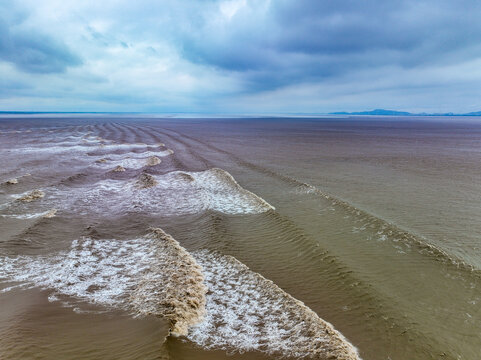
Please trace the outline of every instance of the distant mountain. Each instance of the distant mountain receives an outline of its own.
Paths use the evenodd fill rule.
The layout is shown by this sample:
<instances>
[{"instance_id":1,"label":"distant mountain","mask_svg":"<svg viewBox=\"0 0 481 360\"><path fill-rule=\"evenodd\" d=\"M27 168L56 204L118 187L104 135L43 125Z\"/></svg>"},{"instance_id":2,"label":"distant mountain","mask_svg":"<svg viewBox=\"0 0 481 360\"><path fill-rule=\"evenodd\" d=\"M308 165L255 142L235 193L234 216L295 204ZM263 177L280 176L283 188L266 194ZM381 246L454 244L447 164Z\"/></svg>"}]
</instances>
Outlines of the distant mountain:
<instances>
[{"instance_id":1,"label":"distant mountain","mask_svg":"<svg viewBox=\"0 0 481 360\"><path fill-rule=\"evenodd\" d=\"M370 111L348 112L332 112L327 115L357 115L380 116L481 116L481 111L465 113L454 113L450 112L446 113L415 113L385 109L375 109ZM72 111L68 112L60 111L0 111L0 115L25 115L48 114L144 114L141 112L92 112ZM314 116L319 114L317 113L302 113L304 115ZM293 113L291 114L285 114L295 116L301 114L301 113ZM171 114L158 113L164 116L171 116ZM183 114L191 114L189 113L176 113L180 115Z\"/></svg>"},{"instance_id":2,"label":"distant mountain","mask_svg":"<svg viewBox=\"0 0 481 360\"><path fill-rule=\"evenodd\" d=\"M357 112L337 112L331 113L329 114L342 115L386 115L405 116L414 115L411 113L392 110L380 109L374 109L376 110Z\"/></svg>"},{"instance_id":3,"label":"distant mountain","mask_svg":"<svg viewBox=\"0 0 481 360\"><path fill-rule=\"evenodd\" d=\"M414 113L399 111L383 109L374 109L376 110L357 112L333 112L328 114L333 115L367 115L390 116L481 116L481 111L466 113L462 113L458 114L450 112L448 113Z\"/></svg>"}]
</instances>

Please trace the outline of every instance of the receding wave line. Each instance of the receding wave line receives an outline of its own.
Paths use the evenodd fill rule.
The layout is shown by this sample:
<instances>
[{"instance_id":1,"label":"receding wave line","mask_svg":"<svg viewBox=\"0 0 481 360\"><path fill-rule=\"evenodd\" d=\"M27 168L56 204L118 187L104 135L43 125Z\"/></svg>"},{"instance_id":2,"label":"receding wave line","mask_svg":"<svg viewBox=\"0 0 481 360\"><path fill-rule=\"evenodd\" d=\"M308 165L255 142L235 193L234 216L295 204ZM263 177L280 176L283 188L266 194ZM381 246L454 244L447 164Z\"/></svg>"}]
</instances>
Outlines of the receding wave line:
<instances>
[{"instance_id":1,"label":"receding wave line","mask_svg":"<svg viewBox=\"0 0 481 360\"><path fill-rule=\"evenodd\" d=\"M298 183L297 189L303 192L312 193L331 201L331 205L341 207L347 212L362 218L365 223L370 225L372 228L377 229L380 236L385 236L394 237L417 247L420 253L431 256L435 259L449 264L472 273L481 277L481 270L475 268L471 265L460 259L454 255L448 253L437 246L428 242L419 236L403 229L399 226L381 218L365 210L358 208L347 201L329 194L318 188L310 184L305 183L292 179L294 181Z\"/></svg>"}]
</instances>

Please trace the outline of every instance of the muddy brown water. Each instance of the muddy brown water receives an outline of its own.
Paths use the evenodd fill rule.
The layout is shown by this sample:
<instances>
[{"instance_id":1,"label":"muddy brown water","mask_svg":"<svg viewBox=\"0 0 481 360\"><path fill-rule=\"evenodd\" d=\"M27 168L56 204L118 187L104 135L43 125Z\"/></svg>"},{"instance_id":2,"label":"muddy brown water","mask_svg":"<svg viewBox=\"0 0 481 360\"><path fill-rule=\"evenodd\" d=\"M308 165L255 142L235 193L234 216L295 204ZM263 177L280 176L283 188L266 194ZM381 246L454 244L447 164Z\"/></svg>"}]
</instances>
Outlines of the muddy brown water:
<instances>
[{"instance_id":1,"label":"muddy brown water","mask_svg":"<svg viewBox=\"0 0 481 360\"><path fill-rule=\"evenodd\" d=\"M474 119L279 119L169 119L142 117L44 117L0 118L0 320L0 359L200 359L355 358L357 352L364 359L481 359L481 216L481 125ZM159 228L173 238L166 242L152 235L152 228ZM35 190L40 190L45 196L21 201ZM188 324L186 333L170 335L180 325ZM148 163L153 156L161 160ZM126 171L111 171L120 166Z\"/></svg>"}]
</instances>

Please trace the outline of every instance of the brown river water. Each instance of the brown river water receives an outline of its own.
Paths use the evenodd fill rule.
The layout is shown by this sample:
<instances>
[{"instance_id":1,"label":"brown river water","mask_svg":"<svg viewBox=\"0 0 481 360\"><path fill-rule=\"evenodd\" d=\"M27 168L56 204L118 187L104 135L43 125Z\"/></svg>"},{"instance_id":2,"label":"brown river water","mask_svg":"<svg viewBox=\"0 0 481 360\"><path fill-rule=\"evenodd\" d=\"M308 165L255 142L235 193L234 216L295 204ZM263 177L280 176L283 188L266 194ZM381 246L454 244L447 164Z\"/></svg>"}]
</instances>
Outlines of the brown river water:
<instances>
[{"instance_id":1,"label":"brown river water","mask_svg":"<svg viewBox=\"0 0 481 360\"><path fill-rule=\"evenodd\" d=\"M106 115L2 115L0 125L0 359L379 359L481 359L481 122L475 118L278 118L188 119Z\"/></svg>"}]
</instances>

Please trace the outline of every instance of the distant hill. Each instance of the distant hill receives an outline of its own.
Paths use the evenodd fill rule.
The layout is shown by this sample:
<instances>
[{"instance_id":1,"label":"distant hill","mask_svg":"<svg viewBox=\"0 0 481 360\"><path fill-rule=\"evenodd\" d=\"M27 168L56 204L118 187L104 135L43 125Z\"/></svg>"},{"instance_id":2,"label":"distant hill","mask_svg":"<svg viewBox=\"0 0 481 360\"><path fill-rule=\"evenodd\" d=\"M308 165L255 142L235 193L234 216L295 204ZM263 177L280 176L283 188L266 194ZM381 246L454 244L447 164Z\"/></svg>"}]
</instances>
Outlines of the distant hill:
<instances>
[{"instance_id":1,"label":"distant hill","mask_svg":"<svg viewBox=\"0 0 481 360\"><path fill-rule=\"evenodd\" d=\"M390 116L481 116L481 111L466 113L462 113L458 114L450 112L448 113L414 113L399 111L383 109L376 109L371 111L351 112L333 112L328 114L333 115L367 115Z\"/></svg>"},{"instance_id":2,"label":"distant hill","mask_svg":"<svg viewBox=\"0 0 481 360\"><path fill-rule=\"evenodd\" d=\"M450 112L446 113L415 113L385 109L375 109L370 111L348 112L332 112L327 115L357 115L380 116L481 116L481 111L465 113L454 113ZM134 114L132 115L143 114L142 112L93 112L71 111L70 112L64 111L0 111L0 115L25 115L48 114ZM303 115L315 116L320 113L307 113ZM294 116L301 113L293 113L291 114L285 114ZM166 116L170 116L173 114L168 114L158 113ZM176 113L180 115L185 114L191 114L189 113Z\"/></svg>"},{"instance_id":3,"label":"distant hill","mask_svg":"<svg viewBox=\"0 0 481 360\"><path fill-rule=\"evenodd\" d=\"M329 114L342 115L390 115L405 116L414 115L411 113L392 110L380 109L374 109L376 110L357 112L334 112Z\"/></svg>"}]
</instances>

